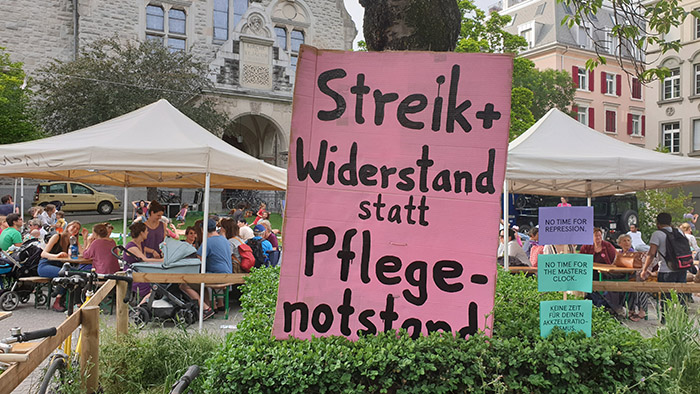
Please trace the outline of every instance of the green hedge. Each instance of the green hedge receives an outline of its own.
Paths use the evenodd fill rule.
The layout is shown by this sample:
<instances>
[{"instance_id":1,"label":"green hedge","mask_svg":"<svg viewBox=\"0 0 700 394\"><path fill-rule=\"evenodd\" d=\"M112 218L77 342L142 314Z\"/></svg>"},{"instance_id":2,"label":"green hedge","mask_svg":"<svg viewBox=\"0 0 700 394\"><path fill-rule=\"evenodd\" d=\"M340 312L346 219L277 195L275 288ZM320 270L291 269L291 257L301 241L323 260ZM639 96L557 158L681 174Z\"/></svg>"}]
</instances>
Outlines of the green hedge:
<instances>
[{"instance_id":1,"label":"green hedge","mask_svg":"<svg viewBox=\"0 0 700 394\"><path fill-rule=\"evenodd\" d=\"M476 335L467 340L454 339L452 335L436 333L413 341L404 333L385 333L361 338L354 342L338 337L326 337L309 340L275 340L270 336L275 306L279 274L277 268L253 271L243 289L242 302L244 318L237 332L227 338L226 342L207 363L204 389L209 393L450 393L456 392L593 393L628 392L666 393L672 385L661 364L663 358L651 341L624 327L602 310L594 309L591 339L581 334L568 334L555 330L546 340L539 337L539 301L555 299L556 294L539 294L534 279L499 272L493 338Z\"/></svg>"}]
</instances>

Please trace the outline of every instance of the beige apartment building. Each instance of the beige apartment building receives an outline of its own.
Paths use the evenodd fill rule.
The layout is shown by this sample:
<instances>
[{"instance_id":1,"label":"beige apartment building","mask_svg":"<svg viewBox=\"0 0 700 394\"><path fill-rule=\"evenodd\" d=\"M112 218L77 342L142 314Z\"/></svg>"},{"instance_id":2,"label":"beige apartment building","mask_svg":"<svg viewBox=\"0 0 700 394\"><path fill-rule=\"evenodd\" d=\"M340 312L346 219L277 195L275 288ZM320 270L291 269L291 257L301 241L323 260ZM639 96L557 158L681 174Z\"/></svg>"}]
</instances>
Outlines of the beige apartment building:
<instances>
[{"instance_id":1,"label":"beige apartment building","mask_svg":"<svg viewBox=\"0 0 700 394\"><path fill-rule=\"evenodd\" d=\"M501 14L510 15L512 19L506 31L524 37L528 43L528 48L521 52L521 56L532 60L538 69L552 69L570 72L577 87L573 112L579 121L594 129L619 140L640 146L646 146L646 128L645 99L642 86L637 79L627 75L612 56L619 48L618 42L610 35L610 29L614 25L610 10L603 8L592 19L593 25L575 26L571 29L561 23L565 16L572 14L572 10L565 4L552 0L503 0ZM596 57L596 48L610 59L607 64L596 67L594 71L586 70L586 60ZM622 50L624 66L631 66L632 54Z\"/></svg>"},{"instance_id":2,"label":"beige apartment building","mask_svg":"<svg viewBox=\"0 0 700 394\"><path fill-rule=\"evenodd\" d=\"M653 149L660 146L664 147L674 154L700 157L700 20L689 15L684 24L677 29L673 29L664 39L669 40L679 40L682 46L679 52L670 51L662 55L658 47L650 47L647 52L647 59L653 67L667 67L671 72L667 78L649 83L647 91L648 134L646 144L647 148ZM686 10L700 9L700 0L680 2Z\"/></svg>"}]
</instances>

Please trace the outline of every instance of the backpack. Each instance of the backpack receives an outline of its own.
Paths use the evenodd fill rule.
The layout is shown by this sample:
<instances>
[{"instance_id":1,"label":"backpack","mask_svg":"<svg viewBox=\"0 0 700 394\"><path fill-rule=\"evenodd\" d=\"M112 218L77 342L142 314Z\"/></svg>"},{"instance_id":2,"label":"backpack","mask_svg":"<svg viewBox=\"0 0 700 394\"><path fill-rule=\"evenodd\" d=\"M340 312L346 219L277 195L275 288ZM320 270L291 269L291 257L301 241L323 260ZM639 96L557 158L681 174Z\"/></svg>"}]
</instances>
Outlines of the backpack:
<instances>
[{"instance_id":1,"label":"backpack","mask_svg":"<svg viewBox=\"0 0 700 394\"><path fill-rule=\"evenodd\" d=\"M236 261L245 272L249 272L251 268L255 266L255 258L252 251L250 246L245 243L242 239L236 237L240 242L237 248L240 256L240 261ZM232 254L232 259L236 260L235 255Z\"/></svg>"},{"instance_id":2,"label":"backpack","mask_svg":"<svg viewBox=\"0 0 700 394\"><path fill-rule=\"evenodd\" d=\"M664 259L668 267L671 271L677 271L690 269L693 264L693 259L688 238L677 229L673 228L671 232L663 229L660 230L666 234L666 255L659 253Z\"/></svg>"},{"instance_id":3,"label":"backpack","mask_svg":"<svg viewBox=\"0 0 700 394\"><path fill-rule=\"evenodd\" d=\"M268 260L266 254L263 252L261 242L262 244L262 239L253 239L248 239L247 244L250 248L255 259L255 267L257 268L267 266Z\"/></svg>"}]
</instances>

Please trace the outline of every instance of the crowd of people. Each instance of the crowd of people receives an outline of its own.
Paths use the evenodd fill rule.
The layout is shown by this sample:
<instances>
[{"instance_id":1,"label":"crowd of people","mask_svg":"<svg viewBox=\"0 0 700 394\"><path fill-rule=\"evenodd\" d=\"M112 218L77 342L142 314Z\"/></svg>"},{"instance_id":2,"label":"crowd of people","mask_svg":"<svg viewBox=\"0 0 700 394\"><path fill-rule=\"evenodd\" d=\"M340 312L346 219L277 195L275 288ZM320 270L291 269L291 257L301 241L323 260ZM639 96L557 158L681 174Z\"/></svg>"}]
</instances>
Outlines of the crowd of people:
<instances>
[{"instance_id":1,"label":"crowd of people","mask_svg":"<svg viewBox=\"0 0 700 394\"><path fill-rule=\"evenodd\" d=\"M30 218L26 226L14 204L11 196L3 196L0 211L8 214L0 216L0 249L6 251L20 247L28 240L34 241L43 249L37 270L40 276L52 278L57 276L64 260L71 256L71 249L76 247L81 257L91 260L91 264L76 265L73 269L86 270L94 269L99 274L111 274L123 269L127 269L137 262L163 262L162 242L168 237L190 244L201 259L203 236L207 237L207 273L246 273L254 266L276 265L279 260L279 231L273 229L269 219L270 215L263 203L256 213L253 224L248 223L250 213L243 208L232 210L227 217L210 216L206 221L200 219L183 231L177 228L185 225L189 208L188 204L183 204L175 219L177 226L165 214L165 207L157 201L133 201L132 223L129 227L131 241L124 245L123 261L124 267L120 266L119 261L112 252L116 245L111 224L105 223L95 224L91 233L77 221L66 222L64 214L51 204L41 207L32 207L29 211ZM65 311L64 300L65 289L57 289L52 307L56 311ZM143 301L152 289L148 283L133 283L133 289ZM183 284L179 288L195 301L199 301L199 295L195 288ZM210 306L209 300L205 299L205 318L211 317L219 305Z\"/></svg>"},{"instance_id":2,"label":"crowd of people","mask_svg":"<svg viewBox=\"0 0 700 394\"><path fill-rule=\"evenodd\" d=\"M644 242L642 235L636 224L630 224L628 232L618 236L615 245L604 239L604 230L596 227L593 232L593 243L589 245L540 245L539 240L539 227L532 228L527 235L518 232L517 226L501 229L499 233L498 256L499 262L503 260L505 246L507 242L509 266L522 266L537 267L539 256L543 254L563 254L578 253L592 255L594 264L617 265L624 267L627 261L638 269L633 279L626 274L617 274L605 273L601 274L603 280L631 280L644 281L653 276L659 282L685 283L690 280L700 282L699 264L700 248L693 233L693 226L698 216L692 211L684 216L685 221L677 228L672 227L672 216L668 213L660 213L656 219L657 230L652 233L648 244ZM587 295L598 306L604 306L615 314L623 316L635 321L645 318L650 295L646 293L633 293L605 292L601 295L597 293ZM667 263L667 237L675 236L674 232L681 234L687 239L693 258L693 263L688 270L672 270ZM571 206L563 196L559 207ZM600 279L596 273L593 280ZM682 302L686 301L687 297L681 297ZM508 233L507 239L503 238Z\"/></svg>"}]
</instances>

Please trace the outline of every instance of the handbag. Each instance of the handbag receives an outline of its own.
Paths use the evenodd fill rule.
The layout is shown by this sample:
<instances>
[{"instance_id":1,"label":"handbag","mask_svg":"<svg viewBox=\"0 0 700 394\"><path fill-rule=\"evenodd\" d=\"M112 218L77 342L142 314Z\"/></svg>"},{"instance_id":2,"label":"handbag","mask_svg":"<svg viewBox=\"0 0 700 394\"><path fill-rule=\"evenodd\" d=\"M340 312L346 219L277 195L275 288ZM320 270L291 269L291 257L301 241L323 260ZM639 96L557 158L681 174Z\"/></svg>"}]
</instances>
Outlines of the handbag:
<instances>
[{"instance_id":1,"label":"handbag","mask_svg":"<svg viewBox=\"0 0 700 394\"><path fill-rule=\"evenodd\" d=\"M616 267L635 268L641 268L643 264L641 256L642 256L642 252L622 252L617 254L613 263Z\"/></svg>"}]
</instances>

